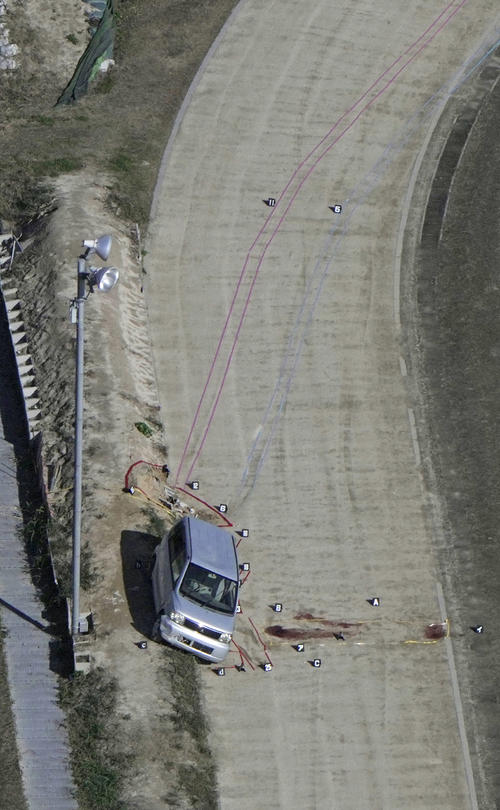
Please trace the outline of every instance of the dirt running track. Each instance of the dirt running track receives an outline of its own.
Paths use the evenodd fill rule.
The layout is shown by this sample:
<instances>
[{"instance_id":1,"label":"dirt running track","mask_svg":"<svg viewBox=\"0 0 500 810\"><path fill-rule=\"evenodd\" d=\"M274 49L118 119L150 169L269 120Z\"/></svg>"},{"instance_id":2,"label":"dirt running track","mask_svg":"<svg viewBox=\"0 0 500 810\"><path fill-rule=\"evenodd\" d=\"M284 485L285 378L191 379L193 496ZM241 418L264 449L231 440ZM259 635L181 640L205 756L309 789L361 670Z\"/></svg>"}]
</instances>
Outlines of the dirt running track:
<instances>
[{"instance_id":1,"label":"dirt running track","mask_svg":"<svg viewBox=\"0 0 500 810\"><path fill-rule=\"evenodd\" d=\"M300 0L248 0L240 5L202 75L168 148L156 195L147 253L147 295L160 397L170 445L170 464L179 485L199 479L201 497L211 504L226 503L235 528L251 532L240 544L240 561L252 564L243 588L236 640L247 656L245 672L236 670L241 654L232 652L225 677L217 677L209 666L202 671L223 810L254 810L258 807L318 810L459 810L477 807L481 766L470 758L454 676L452 641L426 642L426 625L445 619L433 538L439 529L422 484L419 450L400 348L399 259L413 169L450 90L499 37L500 14L496 0L417 2L351 0L304 2ZM271 625L297 629L306 649L297 653L293 637L275 639L265 631ZM378 608L366 602L373 595L382 598ZM269 606L282 601L279 615Z\"/></svg>"}]
</instances>

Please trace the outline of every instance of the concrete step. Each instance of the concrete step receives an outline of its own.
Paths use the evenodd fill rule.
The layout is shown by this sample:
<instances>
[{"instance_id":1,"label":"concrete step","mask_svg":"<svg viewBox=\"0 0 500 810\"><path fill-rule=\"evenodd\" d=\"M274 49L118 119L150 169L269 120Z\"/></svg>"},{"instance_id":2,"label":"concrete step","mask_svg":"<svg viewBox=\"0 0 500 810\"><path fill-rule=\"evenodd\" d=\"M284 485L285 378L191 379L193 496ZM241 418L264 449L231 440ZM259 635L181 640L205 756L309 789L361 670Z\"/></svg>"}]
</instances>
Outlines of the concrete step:
<instances>
[{"instance_id":1,"label":"concrete step","mask_svg":"<svg viewBox=\"0 0 500 810\"><path fill-rule=\"evenodd\" d=\"M32 358L30 354L26 352L23 353L20 348L16 356L16 361L18 368L29 367L33 369L33 365Z\"/></svg>"},{"instance_id":2,"label":"concrete step","mask_svg":"<svg viewBox=\"0 0 500 810\"><path fill-rule=\"evenodd\" d=\"M26 365L33 366L31 354L27 351L25 346L18 346L15 348L16 358L16 363L18 367Z\"/></svg>"},{"instance_id":3,"label":"concrete step","mask_svg":"<svg viewBox=\"0 0 500 810\"><path fill-rule=\"evenodd\" d=\"M9 292L4 290L3 293L7 312L13 312L16 310L20 310L21 304L21 300L17 298L7 297ZM15 290L11 290L10 292L12 295L18 292Z\"/></svg>"}]
</instances>

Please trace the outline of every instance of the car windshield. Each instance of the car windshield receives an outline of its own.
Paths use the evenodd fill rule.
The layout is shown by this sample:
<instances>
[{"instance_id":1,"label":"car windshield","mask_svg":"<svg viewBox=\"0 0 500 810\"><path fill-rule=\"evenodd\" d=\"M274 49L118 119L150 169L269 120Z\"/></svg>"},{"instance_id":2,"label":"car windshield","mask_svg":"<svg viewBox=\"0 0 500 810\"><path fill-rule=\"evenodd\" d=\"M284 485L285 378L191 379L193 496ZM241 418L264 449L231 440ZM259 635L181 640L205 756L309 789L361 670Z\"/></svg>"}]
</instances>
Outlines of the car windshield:
<instances>
[{"instance_id":1,"label":"car windshield","mask_svg":"<svg viewBox=\"0 0 500 810\"><path fill-rule=\"evenodd\" d=\"M193 563L190 563L183 578L179 593L198 603L225 613L234 613L236 601L237 583L218 574L203 568Z\"/></svg>"}]
</instances>

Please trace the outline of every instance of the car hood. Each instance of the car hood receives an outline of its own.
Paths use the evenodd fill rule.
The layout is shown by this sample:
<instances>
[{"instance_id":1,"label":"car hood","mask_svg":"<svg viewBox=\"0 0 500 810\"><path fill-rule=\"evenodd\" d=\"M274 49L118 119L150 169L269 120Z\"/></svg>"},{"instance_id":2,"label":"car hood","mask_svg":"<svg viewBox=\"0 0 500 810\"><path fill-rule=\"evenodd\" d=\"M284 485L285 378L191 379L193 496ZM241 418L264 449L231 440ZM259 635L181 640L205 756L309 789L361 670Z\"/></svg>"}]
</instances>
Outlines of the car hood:
<instances>
[{"instance_id":1,"label":"car hood","mask_svg":"<svg viewBox=\"0 0 500 810\"><path fill-rule=\"evenodd\" d=\"M226 614L198 604L176 592L173 593L173 609L182 613L190 619L204 626L213 628L222 632L233 632L235 620L235 614Z\"/></svg>"}]
</instances>

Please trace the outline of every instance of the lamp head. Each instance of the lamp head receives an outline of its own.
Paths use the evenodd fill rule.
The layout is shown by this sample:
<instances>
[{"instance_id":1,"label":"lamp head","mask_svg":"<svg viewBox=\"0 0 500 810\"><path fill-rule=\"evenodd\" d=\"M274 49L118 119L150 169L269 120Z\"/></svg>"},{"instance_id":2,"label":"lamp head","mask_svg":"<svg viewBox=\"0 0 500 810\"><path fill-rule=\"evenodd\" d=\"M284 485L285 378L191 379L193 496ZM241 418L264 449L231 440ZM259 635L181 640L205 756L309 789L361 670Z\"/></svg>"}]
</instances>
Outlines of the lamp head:
<instances>
[{"instance_id":1,"label":"lamp head","mask_svg":"<svg viewBox=\"0 0 500 810\"><path fill-rule=\"evenodd\" d=\"M112 289L116 284L119 278L119 271L116 267L90 268L88 280L91 291L93 291L93 287L96 286L101 291L106 292Z\"/></svg>"},{"instance_id":2,"label":"lamp head","mask_svg":"<svg viewBox=\"0 0 500 810\"><path fill-rule=\"evenodd\" d=\"M86 248L88 252L93 252L97 253L99 257L105 261L109 256L112 244L112 237L109 235L105 235L96 239L84 240L82 244Z\"/></svg>"}]
</instances>

